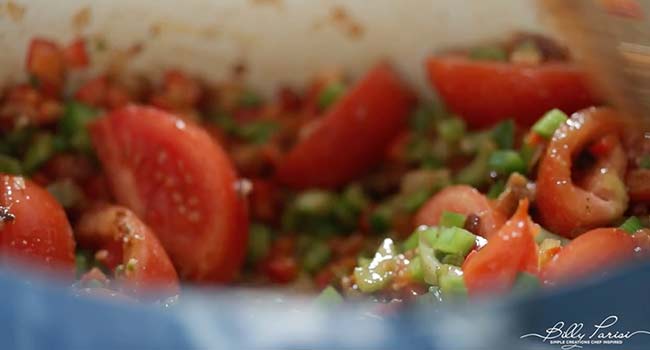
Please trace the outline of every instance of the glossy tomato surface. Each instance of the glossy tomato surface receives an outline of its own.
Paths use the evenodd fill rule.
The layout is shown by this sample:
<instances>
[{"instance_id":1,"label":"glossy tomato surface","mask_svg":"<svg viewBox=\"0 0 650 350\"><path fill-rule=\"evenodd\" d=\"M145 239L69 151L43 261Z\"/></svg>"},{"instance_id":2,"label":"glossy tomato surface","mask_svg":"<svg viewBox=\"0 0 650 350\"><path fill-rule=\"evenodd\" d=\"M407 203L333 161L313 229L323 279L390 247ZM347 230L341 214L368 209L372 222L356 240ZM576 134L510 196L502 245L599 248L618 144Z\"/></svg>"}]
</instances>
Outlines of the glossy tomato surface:
<instances>
[{"instance_id":1,"label":"glossy tomato surface","mask_svg":"<svg viewBox=\"0 0 650 350\"><path fill-rule=\"evenodd\" d=\"M336 187L344 184L367 172L371 167L381 161L390 142L399 134L406 122L415 100L414 95L400 80L396 72L387 64L379 64L369 72L338 102L322 118L308 135L298 142L280 163L277 170L277 176L283 184L297 188L320 187Z\"/></svg>"},{"instance_id":2,"label":"glossy tomato surface","mask_svg":"<svg viewBox=\"0 0 650 350\"><path fill-rule=\"evenodd\" d=\"M494 233L496 233L506 220L506 217L492 205L491 201L477 190L469 186L462 185L448 187L437 193L423 205L416 215L415 220L415 226L424 225L434 226L439 223L442 213L446 211L467 215L476 215L479 219L479 227L476 233L484 237L489 237Z\"/></svg>"},{"instance_id":3,"label":"glossy tomato surface","mask_svg":"<svg viewBox=\"0 0 650 350\"><path fill-rule=\"evenodd\" d=\"M457 56L430 57L426 63L430 81L449 109L466 120L469 125L476 128L486 127L508 118L512 118L522 125L531 125L546 112L555 108L571 113L599 102L589 90L586 77L582 71L569 63L544 63L538 66L519 65L500 62L479 61Z\"/></svg>"},{"instance_id":4,"label":"glossy tomato surface","mask_svg":"<svg viewBox=\"0 0 650 350\"><path fill-rule=\"evenodd\" d=\"M497 233L489 239L487 244L477 252L471 255L463 265L464 278L469 294L473 296L485 294L498 294L507 292L520 272L526 272L537 275L538 271L537 264L537 247L534 240L536 228L528 215L528 202L525 200L520 203L516 213L501 228Z\"/></svg>"},{"instance_id":5,"label":"glossy tomato surface","mask_svg":"<svg viewBox=\"0 0 650 350\"><path fill-rule=\"evenodd\" d=\"M232 280L238 273L244 258L248 228L248 222L244 199L236 190L238 178L230 160L218 144L202 129L173 115L154 108L131 105L114 111L91 125L92 139L111 186L114 195L119 202L132 210L152 228L169 254L180 276L195 281L226 282Z\"/></svg>"},{"instance_id":6,"label":"glossy tomato surface","mask_svg":"<svg viewBox=\"0 0 650 350\"><path fill-rule=\"evenodd\" d=\"M638 244L633 237L620 229L612 228L600 228L589 231L574 239L549 261L545 266L542 272L542 277L546 283L557 284L572 282L585 277L606 273L616 266L629 261L634 257L634 251Z\"/></svg>"},{"instance_id":7,"label":"glossy tomato surface","mask_svg":"<svg viewBox=\"0 0 650 350\"><path fill-rule=\"evenodd\" d=\"M16 258L34 268L60 273L62 277L72 279L74 275L74 255L75 243L70 225L62 206L45 189L22 177L6 175L0 175L0 183L2 190L0 194L0 210L2 210L2 222L0 226L0 249L2 262L6 262Z\"/></svg>"}]
</instances>

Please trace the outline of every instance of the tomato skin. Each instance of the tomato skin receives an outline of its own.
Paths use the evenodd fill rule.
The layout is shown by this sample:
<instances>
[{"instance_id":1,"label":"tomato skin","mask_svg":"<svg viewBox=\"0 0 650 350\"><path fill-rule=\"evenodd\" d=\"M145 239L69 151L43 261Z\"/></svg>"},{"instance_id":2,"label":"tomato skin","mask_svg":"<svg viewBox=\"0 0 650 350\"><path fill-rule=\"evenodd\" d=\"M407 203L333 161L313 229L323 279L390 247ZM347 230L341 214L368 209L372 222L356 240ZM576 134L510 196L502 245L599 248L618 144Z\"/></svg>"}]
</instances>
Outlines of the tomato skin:
<instances>
[{"instance_id":1,"label":"tomato skin","mask_svg":"<svg viewBox=\"0 0 650 350\"><path fill-rule=\"evenodd\" d=\"M541 274L545 283L552 285L559 285L574 281L579 278L606 272L608 269L626 262L633 258L636 244L632 236L617 228L599 228L587 232L574 239L555 255L544 267Z\"/></svg>"},{"instance_id":2,"label":"tomato skin","mask_svg":"<svg viewBox=\"0 0 650 350\"><path fill-rule=\"evenodd\" d=\"M169 113L153 108L131 105L114 111L90 125L91 137L99 158L107 174L113 194L117 201L132 210L152 228L169 254L180 276L194 281L229 282L236 276L243 262L248 234L248 221L244 199L235 191L237 175L225 152L204 130Z\"/></svg>"},{"instance_id":3,"label":"tomato skin","mask_svg":"<svg viewBox=\"0 0 650 350\"><path fill-rule=\"evenodd\" d=\"M79 88L75 94L75 99L92 106L106 108L110 109L123 107L130 103L133 99L133 98L127 89L114 82L109 81L108 77L101 75L87 81Z\"/></svg>"},{"instance_id":4,"label":"tomato skin","mask_svg":"<svg viewBox=\"0 0 650 350\"><path fill-rule=\"evenodd\" d=\"M288 283L296 279L298 274L298 266L295 258L291 256L271 256L264 261L262 265L267 276L272 282L282 284Z\"/></svg>"},{"instance_id":5,"label":"tomato skin","mask_svg":"<svg viewBox=\"0 0 650 350\"><path fill-rule=\"evenodd\" d=\"M162 90L151 98L151 105L167 110L177 110L181 111L195 106L198 102L202 93L201 88L197 82L179 70L169 70L164 74Z\"/></svg>"},{"instance_id":6,"label":"tomato skin","mask_svg":"<svg viewBox=\"0 0 650 350\"><path fill-rule=\"evenodd\" d=\"M0 227L0 260L7 260L16 258L32 265L36 268L61 273L60 277L72 280L75 272L74 255L75 243L70 225L63 209L56 200L44 189L29 180L16 176L0 175L0 182L2 189L0 196L0 205L6 208L14 216L14 220L5 220Z\"/></svg>"},{"instance_id":7,"label":"tomato skin","mask_svg":"<svg viewBox=\"0 0 650 350\"><path fill-rule=\"evenodd\" d=\"M88 66L90 60L86 48L86 41L82 38L77 38L66 46L63 53L67 66L71 68L84 68Z\"/></svg>"},{"instance_id":8,"label":"tomato skin","mask_svg":"<svg viewBox=\"0 0 650 350\"><path fill-rule=\"evenodd\" d=\"M279 196L279 191L275 183L261 178L256 178L251 180L253 187L249 200L249 210L253 218L266 222L276 222L279 218L279 214L281 207L281 202Z\"/></svg>"},{"instance_id":9,"label":"tomato skin","mask_svg":"<svg viewBox=\"0 0 650 350\"><path fill-rule=\"evenodd\" d=\"M478 216L480 220L480 225L477 234L485 237L489 237L496 232L503 224L506 220L504 214L494 208L490 200L478 191L470 186L464 185L457 185L448 187L437 193L423 205L417 213L414 220L416 226L424 225L433 226L438 225L442 212L447 211L468 215L472 214Z\"/></svg>"},{"instance_id":10,"label":"tomato skin","mask_svg":"<svg viewBox=\"0 0 650 350\"><path fill-rule=\"evenodd\" d=\"M519 272L524 271L536 275L538 274L537 246L534 239L537 228L532 222L528 214L528 201L524 199L520 203L516 213L501 228L498 233L489 238L488 243L477 252L468 256L462 267L465 281L470 296L475 296L487 294L497 294L507 292L512 286Z\"/></svg>"},{"instance_id":11,"label":"tomato skin","mask_svg":"<svg viewBox=\"0 0 650 350\"><path fill-rule=\"evenodd\" d=\"M609 225L621 216L627 207L627 197L622 180L627 161L617 136L615 140L616 144L608 154L600 157L589 176L581 183L576 183L572 177L572 169L573 159L590 143L620 132L622 125L622 118L607 108L592 108L574 114L568 123L561 125L550 142L541 160L537 178L536 202L542 224L550 230L569 238L573 238L589 229ZM605 192L598 180L599 176L604 178L605 175L614 175L606 186L612 187L612 181L620 181L620 189L610 188ZM603 174L602 169L605 169L607 174Z\"/></svg>"},{"instance_id":12,"label":"tomato skin","mask_svg":"<svg viewBox=\"0 0 650 350\"><path fill-rule=\"evenodd\" d=\"M102 75L94 78L87 81L79 88L75 94L75 99L80 101L91 106L100 107L104 106L106 97L106 92L108 88L108 81L107 77Z\"/></svg>"},{"instance_id":13,"label":"tomato skin","mask_svg":"<svg viewBox=\"0 0 650 350\"><path fill-rule=\"evenodd\" d=\"M538 66L519 65L500 62L477 61L458 56L448 56L446 57L430 57L426 63L430 82L442 98L448 108L462 117L473 128L487 127L507 118L513 118L520 124L526 126L531 125L546 112L551 109L557 108L569 113L595 104L599 101L589 92L585 74L569 63L545 63Z\"/></svg>"},{"instance_id":14,"label":"tomato skin","mask_svg":"<svg viewBox=\"0 0 650 350\"><path fill-rule=\"evenodd\" d=\"M34 87L27 85L17 85L8 90L4 98L2 112L3 116L0 116L0 119L5 119L2 124L9 123L15 123L16 116L20 116L27 119L30 124L38 126L50 125L56 122L62 114L63 108L60 101L55 98L49 97ZM5 114L11 118L3 118ZM4 127L10 128L9 124Z\"/></svg>"},{"instance_id":15,"label":"tomato skin","mask_svg":"<svg viewBox=\"0 0 650 350\"><path fill-rule=\"evenodd\" d=\"M176 272L168 256L159 240L151 230L132 212L126 208L118 206L108 206L98 208L84 214L77 226L76 234L81 244L102 248L111 247L117 245L123 266L129 266L129 262L134 262L131 269L127 267L122 275L117 276L124 284L123 291L128 294L143 295L147 293L164 293L168 295L178 294L180 288Z\"/></svg>"},{"instance_id":16,"label":"tomato skin","mask_svg":"<svg viewBox=\"0 0 650 350\"><path fill-rule=\"evenodd\" d=\"M395 72L386 64L380 64L369 72L319 120L317 125L309 135L297 143L280 163L277 170L278 179L284 184L296 188L321 187L337 187L361 175L382 159L389 144L399 133L405 124L412 106L415 101L412 92L403 86Z\"/></svg>"},{"instance_id":17,"label":"tomato skin","mask_svg":"<svg viewBox=\"0 0 650 350\"><path fill-rule=\"evenodd\" d=\"M30 41L27 55L26 64L27 72L38 79L42 90L49 95L57 95L61 88L64 80L66 67L63 53L60 47L54 42L41 38L35 38Z\"/></svg>"}]
</instances>

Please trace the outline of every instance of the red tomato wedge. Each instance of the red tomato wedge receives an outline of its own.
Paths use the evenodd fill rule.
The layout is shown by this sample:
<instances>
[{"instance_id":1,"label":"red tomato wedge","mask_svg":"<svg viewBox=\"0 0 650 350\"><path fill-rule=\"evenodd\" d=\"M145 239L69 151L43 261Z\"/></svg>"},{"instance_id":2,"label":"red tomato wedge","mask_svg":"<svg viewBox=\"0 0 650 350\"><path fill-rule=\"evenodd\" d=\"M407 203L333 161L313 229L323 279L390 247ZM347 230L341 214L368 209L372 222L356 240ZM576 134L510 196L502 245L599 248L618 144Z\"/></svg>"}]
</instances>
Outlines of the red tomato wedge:
<instances>
[{"instance_id":1,"label":"red tomato wedge","mask_svg":"<svg viewBox=\"0 0 650 350\"><path fill-rule=\"evenodd\" d=\"M418 212L415 217L415 226L423 225L434 226L438 224L442 213L446 211L467 215L475 215L479 217L479 227L476 233L484 237L489 237L499 229L507 219L502 213L495 209L489 199L472 187L465 185L457 185L448 187L439 192L426 202Z\"/></svg>"},{"instance_id":2,"label":"red tomato wedge","mask_svg":"<svg viewBox=\"0 0 650 350\"><path fill-rule=\"evenodd\" d=\"M223 149L202 129L169 113L153 108L132 105L114 111L90 125L91 136L99 158L108 176L112 191L118 202L130 208L152 228L169 254L181 278L196 281L228 282L236 276L243 262L247 240L248 222L244 200L236 191L237 174Z\"/></svg>"},{"instance_id":3,"label":"red tomato wedge","mask_svg":"<svg viewBox=\"0 0 650 350\"><path fill-rule=\"evenodd\" d=\"M297 143L294 147L278 165L277 176L282 183L295 188L322 187L337 187L363 174L371 167L381 161L389 144L399 133L406 122L415 100L411 91L404 86L397 75L388 64L380 64L367 73L336 105L332 107L308 136Z\"/></svg>"},{"instance_id":4,"label":"red tomato wedge","mask_svg":"<svg viewBox=\"0 0 650 350\"><path fill-rule=\"evenodd\" d=\"M73 41L64 48L64 55L65 61L68 67L75 68L84 68L88 66L90 60L86 48L86 43L84 39L78 38Z\"/></svg>"},{"instance_id":5,"label":"red tomato wedge","mask_svg":"<svg viewBox=\"0 0 650 350\"><path fill-rule=\"evenodd\" d=\"M473 129L489 126L507 118L513 118L520 124L526 126L531 125L550 109L559 108L568 114L595 104L599 101L590 93L584 73L569 63L545 63L538 66L517 65L508 63L471 60L460 56L430 57L426 63L430 82L442 98L449 110L460 115Z\"/></svg>"},{"instance_id":6,"label":"red tomato wedge","mask_svg":"<svg viewBox=\"0 0 650 350\"><path fill-rule=\"evenodd\" d=\"M538 275L537 245L534 240L537 228L532 222L528 214L528 200L522 200L519 204L517 211L501 228L498 233L489 238L487 245L471 256L463 265L464 278L469 294L473 296L487 294L497 294L507 292L512 286L519 272L524 271L533 274Z\"/></svg>"},{"instance_id":7,"label":"red tomato wedge","mask_svg":"<svg viewBox=\"0 0 650 350\"><path fill-rule=\"evenodd\" d=\"M53 95L58 93L63 85L63 81L65 76L66 64L62 50L56 43L42 38L35 38L31 40L28 50L26 64L26 69L29 74L37 78L43 91Z\"/></svg>"},{"instance_id":8,"label":"red tomato wedge","mask_svg":"<svg viewBox=\"0 0 650 350\"><path fill-rule=\"evenodd\" d=\"M612 268L634 258L634 250L637 245L633 237L620 229L612 228L600 228L589 231L574 239L568 244L546 264L541 274L544 281L549 284L560 284L567 283L586 276L605 273Z\"/></svg>"},{"instance_id":9,"label":"red tomato wedge","mask_svg":"<svg viewBox=\"0 0 650 350\"><path fill-rule=\"evenodd\" d=\"M109 83L107 77L102 75L98 77L91 79L87 81L81 86L79 88L75 94L75 99L80 101L86 104L97 107L101 107L105 104L107 91L109 87Z\"/></svg>"},{"instance_id":10,"label":"red tomato wedge","mask_svg":"<svg viewBox=\"0 0 650 350\"><path fill-rule=\"evenodd\" d=\"M59 204L47 191L29 180L16 176L0 175L0 182L2 189L0 196L0 203L2 214L0 224L0 258L5 264L7 260L15 258L39 268L60 272L64 278L73 279L75 270L74 257L75 242L72 231L63 208Z\"/></svg>"},{"instance_id":11,"label":"red tomato wedge","mask_svg":"<svg viewBox=\"0 0 650 350\"><path fill-rule=\"evenodd\" d=\"M622 116L607 108L592 108L574 114L568 122L560 126L548 146L541 160L537 178L536 204L539 210L539 217L543 225L553 232L572 238L590 229L609 225L621 217L627 207L628 200L623 178L627 165L626 156L619 139L622 131ZM575 179L573 160L591 143L599 141L604 138L610 138L614 144L608 154L599 156L592 167L584 171L589 172L580 179ZM612 140L611 135L616 135Z\"/></svg>"},{"instance_id":12,"label":"red tomato wedge","mask_svg":"<svg viewBox=\"0 0 650 350\"><path fill-rule=\"evenodd\" d=\"M124 284L123 291L129 294L143 295L149 293L172 295L179 294L179 284L176 272L168 256L159 240L150 229L127 208L116 206L107 206L85 213L80 220L75 231L80 244L93 247L99 249L117 244L122 258L123 273L116 274L116 278Z\"/></svg>"}]
</instances>

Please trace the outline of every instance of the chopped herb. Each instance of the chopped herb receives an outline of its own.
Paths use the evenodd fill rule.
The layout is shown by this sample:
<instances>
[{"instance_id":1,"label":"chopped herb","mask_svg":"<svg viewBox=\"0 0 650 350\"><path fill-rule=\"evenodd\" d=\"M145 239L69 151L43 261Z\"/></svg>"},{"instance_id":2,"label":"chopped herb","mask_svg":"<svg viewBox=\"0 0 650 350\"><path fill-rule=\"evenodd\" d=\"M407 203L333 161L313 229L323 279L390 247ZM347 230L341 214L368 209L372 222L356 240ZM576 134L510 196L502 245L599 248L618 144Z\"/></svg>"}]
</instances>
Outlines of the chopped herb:
<instances>
[{"instance_id":1,"label":"chopped herb","mask_svg":"<svg viewBox=\"0 0 650 350\"><path fill-rule=\"evenodd\" d=\"M562 245L564 245L568 244L571 240L553 233L543 228L539 231L539 233L535 236L535 240L537 244L541 244L545 239L551 239L560 241Z\"/></svg>"},{"instance_id":2,"label":"chopped herb","mask_svg":"<svg viewBox=\"0 0 650 350\"><path fill-rule=\"evenodd\" d=\"M259 106L261 105L263 101L261 97L257 94L251 91L245 90L247 91L242 92L242 93L239 98L239 105L242 107L250 108L254 108Z\"/></svg>"},{"instance_id":3,"label":"chopped herb","mask_svg":"<svg viewBox=\"0 0 650 350\"><path fill-rule=\"evenodd\" d=\"M294 202L295 207L299 212L309 214L325 214L330 213L336 201L336 195L330 192L319 190L311 190L300 193L297 197Z\"/></svg>"},{"instance_id":4,"label":"chopped herb","mask_svg":"<svg viewBox=\"0 0 650 350\"><path fill-rule=\"evenodd\" d=\"M342 303L344 299L336 289L330 285L323 289L319 295L315 300L316 303L325 306L330 306Z\"/></svg>"},{"instance_id":5,"label":"chopped herb","mask_svg":"<svg viewBox=\"0 0 650 350\"><path fill-rule=\"evenodd\" d=\"M506 62L508 59L507 51L500 47L495 45L490 46L485 46L473 48L469 53L469 58L476 60L499 61Z\"/></svg>"},{"instance_id":6,"label":"chopped herb","mask_svg":"<svg viewBox=\"0 0 650 350\"><path fill-rule=\"evenodd\" d=\"M443 211L440 218L439 225L445 227L457 227L461 228L464 227L467 216L462 214L447 211Z\"/></svg>"},{"instance_id":7,"label":"chopped herb","mask_svg":"<svg viewBox=\"0 0 650 350\"><path fill-rule=\"evenodd\" d=\"M417 304L430 306L432 305L434 306L441 305L443 301L442 294L438 286L431 286L428 292L417 296L415 300Z\"/></svg>"},{"instance_id":8,"label":"chopped herb","mask_svg":"<svg viewBox=\"0 0 650 350\"><path fill-rule=\"evenodd\" d=\"M269 141L272 136L279 130L280 126L277 122L270 120L259 120L253 122L247 123L239 127L238 128L236 133L239 137L248 142L256 144L263 144Z\"/></svg>"},{"instance_id":9,"label":"chopped herb","mask_svg":"<svg viewBox=\"0 0 650 350\"><path fill-rule=\"evenodd\" d=\"M83 200L84 196L82 189L78 186L75 182L68 178L49 183L47 189L56 199L64 208L72 208Z\"/></svg>"},{"instance_id":10,"label":"chopped herb","mask_svg":"<svg viewBox=\"0 0 650 350\"><path fill-rule=\"evenodd\" d=\"M347 186L345 190L343 191L341 200L349 204L350 209L354 210L356 212L360 212L366 207L368 203L368 199L365 194L362 187L356 183L351 185Z\"/></svg>"},{"instance_id":11,"label":"chopped herb","mask_svg":"<svg viewBox=\"0 0 650 350\"><path fill-rule=\"evenodd\" d=\"M522 174L526 173L527 168L524 162L519 153L515 151L511 150L499 150L492 153L489 158L488 163L489 169L495 171L499 174L504 175L508 175L514 172L522 173Z\"/></svg>"},{"instance_id":12,"label":"chopped herb","mask_svg":"<svg viewBox=\"0 0 650 350\"><path fill-rule=\"evenodd\" d=\"M238 127L236 122L231 115L224 113L219 112L210 116L209 121L219 127L224 131L229 134L233 135L237 133Z\"/></svg>"},{"instance_id":13,"label":"chopped herb","mask_svg":"<svg viewBox=\"0 0 650 350\"><path fill-rule=\"evenodd\" d=\"M0 154L0 173L8 174L17 175L22 173L22 167L19 161L13 157L2 154Z\"/></svg>"},{"instance_id":14,"label":"chopped herb","mask_svg":"<svg viewBox=\"0 0 650 350\"><path fill-rule=\"evenodd\" d=\"M421 257L417 256L411 260L408 267L409 276L415 281L420 282L424 282L424 276L422 266Z\"/></svg>"},{"instance_id":15,"label":"chopped herb","mask_svg":"<svg viewBox=\"0 0 650 350\"><path fill-rule=\"evenodd\" d=\"M24 154L33 138L36 131L33 127L19 127L2 136L4 137L0 145L0 152L18 158L19 156Z\"/></svg>"},{"instance_id":16,"label":"chopped herb","mask_svg":"<svg viewBox=\"0 0 650 350\"><path fill-rule=\"evenodd\" d=\"M512 292L517 294L521 293L522 294L526 294L537 290L542 286L538 277L529 273L521 272L518 274L512 289Z\"/></svg>"},{"instance_id":17,"label":"chopped herb","mask_svg":"<svg viewBox=\"0 0 650 350\"><path fill-rule=\"evenodd\" d=\"M31 173L36 170L48 160L49 160L54 153L53 136L48 133L40 133L35 135L25 154L23 161L23 168L27 173Z\"/></svg>"},{"instance_id":18,"label":"chopped herb","mask_svg":"<svg viewBox=\"0 0 650 350\"><path fill-rule=\"evenodd\" d=\"M500 149L511 149L514 147L515 129L515 124L512 119L508 119L501 122L494 127L491 132L492 137L499 150Z\"/></svg>"},{"instance_id":19,"label":"chopped herb","mask_svg":"<svg viewBox=\"0 0 650 350\"><path fill-rule=\"evenodd\" d=\"M505 189L506 184L504 180L502 179L493 183L490 187L487 193L487 197L491 199L495 199L499 197L499 196Z\"/></svg>"},{"instance_id":20,"label":"chopped herb","mask_svg":"<svg viewBox=\"0 0 650 350\"><path fill-rule=\"evenodd\" d=\"M411 163L416 164L420 164L426 162L440 163L440 159L435 159L434 152L434 146L432 142L427 138L422 136L415 135L411 139L407 145L406 150L406 159Z\"/></svg>"},{"instance_id":21,"label":"chopped herb","mask_svg":"<svg viewBox=\"0 0 650 350\"><path fill-rule=\"evenodd\" d=\"M415 249L418 245L420 231L416 230L404 241L402 243L402 251L404 252Z\"/></svg>"},{"instance_id":22,"label":"chopped herb","mask_svg":"<svg viewBox=\"0 0 650 350\"><path fill-rule=\"evenodd\" d=\"M316 272L326 264L330 259L331 255L331 251L327 243L319 240L312 242L312 243L305 254L303 258L302 264L305 270L312 273Z\"/></svg>"},{"instance_id":23,"label":"chopped herb","mask_svg":"<svg viewBox=\"0 0 650 350\"><path fill-rule=\"evenodd\" d=\"M371 214L369 218L369 222L371 230L376 233L384 233L389 230L392 226L393 210L390 206L386 205L379 205Z\"/></svg>"},{"instance_id":24,"label":"chopped herb","mask_svg":"<svg viewBox=\"0 0 650 350\"><path fill-rule=\"evenodd\" d=\"M420 134L425 134L433 130L437 121L447 116L443 106L439 101L428 101L420 104L410 116L409 123L411 131Z\"/></svg>"},{"instance_id":25,"label":"chopped herb","mask_svg":"<svg viewBox=\"0 0 650 350\"><path fill-rule=\"evenodd\" d=\"M426 228L419 228L418 231L420 232L418 246L419 255L421 259L424 281L428 284L433 285L437 285L438 281L438 271L441 265L434 252L432 245L437 238L438 232L438 227L428 227Z\"/></svg>"},{"instance_id":26,"label":"chopped herb","mask_svg":"<svg viewBox=\"0 0 650 350\"><path fill-rule=\"evenodd\" d=\"M84 273L90 269L90 261L92 258L90 254L86 251L77 251L75 255L75 259L76 273L77 278L81 277Z\"/></svg>"},{"instance_id":27,"label":"chopped herb","mask_svg":"<svg viewBox=\"0 0 650 350\"><path fill-rule=\"evenodd\" d=\"M66 103L64 113L58 124L58 132L67 142L67 148L81 152L88 153L92 151L92 147L89 134L85 126L100 113L95 109L82 103L75 101L70 102Z\"/></svg>"},{"instance_id":28,"label":"chopped herb","mask_svg":"<svg viewBox=\"0 0 650 350\"><path fill-rule=\"evenodd\" d=\"M456 227L442 227L439 231L436 241L432 245L435 251L440 253L457 255L463 257L465 257L472 249L476 243L476 236L470 232L462 228Z\"/></svg>"},{"instance_id":29,"label":"chopped herb","mask_svg":"<svg viewBox=\"0 0 650 350\"><path fill-rule=\"evenodd\" d=\"M444 264L456 266L460 266L462 265L464 261L464 257L456 254L445 254L447 255L443 255L441 259L438 259Z\"/></svg>"},{"instance_id":30,"label":"chopped herb","mask_svg":"<svg viewBox=\"0 0 650 350\"><path fill-rule=\"evenodd\" d=\"M394 244L392 240L388 238L383 241L372 260L366 267L362 266L356 267L354 270L354 275L357 285L362 292L366 293L370 293L378 291L382 289L392 280L394 270L396 267L396 262L394 258L396 253Z\"/></svg>"},{"instance_id":31,"label":"chopped herb","mask_svg":"<svg viewBox=\"0 0 650 350\"><path fill-rule=\"evenodd\" d=\"M438 280L441 293L445 299L449 298L450 299L463 298L467 296L467 289L464 282L462 270L458 266L442 265L438 273Z\"/></svg>"},{"instance_id":32,"label":"chopped herb","mask_svg":"<svg viewBox=\"0 0 650 350\"><path fill-rule=\"evenodd\" d=\"M138 262L138 260L134 258L130 258L127 263L125 268L128 273L130 273L134 272Z\"/></svg>"},{"instance_id":33,"label":"chopped herb","mask_svg":"<svg viewBox=\"0 0 650 350\"><path fill-rule=\"evenodd\" d=\"M541 154L543 150L543 146L539 145L534 146L526 144L522 144L520 151L520 155L523 161L526 166L527 171L531 171L534 167L541 157Z\"/></svg>"},{"instance_id":34,"label":"chopped herb","mask_svg":"<svg viewBox=\"0 0 650 350\"><path fill-rule=\"evenodd\" d=\"M41 82L37 75L31 74L29 76L29 85L36 89L40 88L41 84Z\"/></svg>"},{"instance_id":35,"label":"chopped herb","mask_svg":"<svg viewBox=\"0 0 650 350\"><path fill-rule=\"evenodd\" d=\"M320 93L318 97L318 107L321 109L326 109L331 106L342 96L343 96L346 90L346 86L339 82L333 82L324 88Z\"/></svg>"},{"instance_id":36,"label":"chopped herb","mask_svg":"<svg viewBox=\"0 0 650 350\"><path fill-rule=\"evenodd\" d=\"M402 199L401 204L404 209L405 210L410 213L414 212L420 208L431 196L431 191L421 190L423 191L418 191L411 193L407 195Z\"/></svg>"},{"instance_id":37,"label":"chopped herb","mask_svg":"<svg viewBox=\"0 0 650 350\"><path fill-rule=\"evenodd\" d=\"M643 228L643 226L639 218L635 216L630 216L618 227L630 234L634 234L637 231Z\"/></svg>"},{"instance_id":38,"label":"chopped herb","mask_svg":"<svg viewBox=\"0 0 650 350\"><path fill-rule=\"evenodd\" d=\"M541 50L533 40L525 40L513 49L510 56L510 60L512 63L521 64L536 65L542 62L543 58L543 53Z\"/></svg>"},{"instance_id":39,"label":"chopped herb","mask_svg":"<svg viewBox=\"0 0 650 350\"><path fill-rule=\"evenodd\" d=\"M432 246L436 241L440 232L438 227L427 227L423 228L418 228L415 233L419 233L419 238L422 242L423 241Z\"/></svg>"},{"instance_id":40,"label":"chopped herb","mask_svg":"<svg viewBox=\"0 0 650 350\"><path fill-rule=\"evenodd\" d=\"M472 162L460 171L456 176L455 181L461 184L467 184L476 187L483 185L488 180L489 172L488 161L494 149L494 144L491 142L484 142L484 146L478 149L478 153Z\"/></svg>"},{"instance_id":41,"label":"chopped herb","mask_svg":"<svg viewBox=\"0 0 650 350\"><path fill-rule=\"evenodd\" d=\"M540 119L533 125L532 130L544 138L548 139L552 137L555 131L559 126L567 121L568 117L565 113L558 109L553 109L549 111Z\"/></svg>"},{"instance_id":42,"label":"chopped herb","mask_svg":"<svg viewBox=\"0 0 650 350\"><path fill-rule=\"evenodd\" d=\"M645 154L640 157L639 162L638 164L640 168L645 169L650 169L650 156L649 154Z\"/></svg>"},{"instance_id":43,"label":"chopped herb","mask_svg":"<svg viewBox=\"0 0 650 350\"><path fill-rule=\"evenodd\" d=\"M464 121L459 118L452 118L443 120L437 123L437 130L438 134L444 141L449 142L454 142L460 140L464 135L466 127Z\"/></svg>"},{"instance_id":44,"label":"chopped herb","mask_svg":"<svg viewBox=\"0 0 650 350\"><path fill-rule=\"evenodd\" d=\"M254 263L259 261L267 256L271 246L271 238L272 234L271 229L264 225L256 223L250 225L249 231L249 235L247 253L247 258L250 262Z\"/></svg>"}]
</instances>

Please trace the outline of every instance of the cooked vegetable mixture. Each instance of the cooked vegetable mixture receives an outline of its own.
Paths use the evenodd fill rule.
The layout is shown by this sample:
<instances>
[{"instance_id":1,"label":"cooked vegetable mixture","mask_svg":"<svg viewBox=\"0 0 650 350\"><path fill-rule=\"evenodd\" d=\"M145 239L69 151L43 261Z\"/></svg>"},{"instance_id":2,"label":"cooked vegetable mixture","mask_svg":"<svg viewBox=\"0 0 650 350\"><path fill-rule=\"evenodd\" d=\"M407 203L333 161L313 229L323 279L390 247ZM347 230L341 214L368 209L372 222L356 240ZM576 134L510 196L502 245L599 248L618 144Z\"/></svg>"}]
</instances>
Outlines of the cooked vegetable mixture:
<instances>
[{"instance_id":1,"label":"cooked vegetable mixture","mask_svg":"<svg viewBox=\"0 0 650 350\"><path fill-rule=\"evenodd\" d=\"M29 82L5 87L0 102L0 182L0 255L3 265L15 260L70 282L79 294L148 300L180 294L180 281L196 284L225 283L248 287L286 285L297 291L320 293L319 301L331 303L358 297L384 302L420 300L430 302L534 291L608 273L613 268L650 254L650 132L650 127L603 106L603 100L589 91L583 72L569 61L566 51L546 38L525 34L504 42L432 56L425 62L429 78L441 101L419 100L388 62L375 65L356 81L349 81L340 71L317 75L303 92L283 86L272 99L263 97L243 85L241 73L225 83L210 85L179 70L168 70L159 82L121 74L114 68L77 86L66 79L71 72L89 67L94 49L82 38L65 46L39 37L31 41L26 61Z\"/></svg>"}]
</instances>

